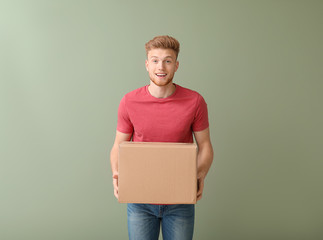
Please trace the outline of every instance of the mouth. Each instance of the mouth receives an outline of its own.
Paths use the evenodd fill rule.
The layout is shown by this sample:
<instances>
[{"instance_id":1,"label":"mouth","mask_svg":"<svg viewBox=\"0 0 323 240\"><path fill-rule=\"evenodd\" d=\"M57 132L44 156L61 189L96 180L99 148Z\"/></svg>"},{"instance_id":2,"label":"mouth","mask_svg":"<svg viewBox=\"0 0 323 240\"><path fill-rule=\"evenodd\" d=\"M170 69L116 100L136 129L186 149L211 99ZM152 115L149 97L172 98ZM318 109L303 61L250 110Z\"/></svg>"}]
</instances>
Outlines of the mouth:
<instances>
[{"instance_id":1,"label":"mouth","mask_svg":"<svg viewBox=\"0 0 323 240\"><path fill-rule=\"evenodd\" d=\"M155 74L158 78L165 78L167 74L165 73L159 73Z\"/></svg>"}]
</instances>

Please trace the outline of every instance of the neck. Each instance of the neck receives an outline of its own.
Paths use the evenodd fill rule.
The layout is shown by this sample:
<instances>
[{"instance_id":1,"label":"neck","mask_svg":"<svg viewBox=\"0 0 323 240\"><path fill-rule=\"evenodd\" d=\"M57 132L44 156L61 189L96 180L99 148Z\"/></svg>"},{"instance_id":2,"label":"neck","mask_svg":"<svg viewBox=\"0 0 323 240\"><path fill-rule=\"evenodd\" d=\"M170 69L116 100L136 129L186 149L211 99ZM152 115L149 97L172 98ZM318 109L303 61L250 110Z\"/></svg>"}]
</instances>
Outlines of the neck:
<instances>
[{"instance_id":1,"label":"neck","mask_svg":"<svg viewBox=\"0 0 323 240\"><path fill-rule=\"evenodd\" d=\"M166 98L172 95L175 91L176 87L174 83L172 82L164 86L159 86L155 84L151 81L150 80L150 84L148 88L149 93L154 97L159 98Z\"/></svg>"}]
</instances>

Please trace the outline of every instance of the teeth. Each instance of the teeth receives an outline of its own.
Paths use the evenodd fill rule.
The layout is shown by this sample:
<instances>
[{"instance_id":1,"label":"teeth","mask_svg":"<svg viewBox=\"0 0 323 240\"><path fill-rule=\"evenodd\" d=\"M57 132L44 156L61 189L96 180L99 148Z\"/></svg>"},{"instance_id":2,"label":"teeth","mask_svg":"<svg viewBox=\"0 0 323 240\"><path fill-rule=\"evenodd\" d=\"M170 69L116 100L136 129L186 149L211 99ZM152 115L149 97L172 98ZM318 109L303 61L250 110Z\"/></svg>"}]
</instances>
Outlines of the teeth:
<instances>
[{"instance_id":1,"label":"teeth","mask_svg":"<svg viewBox=\"0 0 323 240\"><path fill-rule=\"evenodd\" d=\"M158 76L166 76L166 74L155 74Z\"/></svg>"}]
</instances>

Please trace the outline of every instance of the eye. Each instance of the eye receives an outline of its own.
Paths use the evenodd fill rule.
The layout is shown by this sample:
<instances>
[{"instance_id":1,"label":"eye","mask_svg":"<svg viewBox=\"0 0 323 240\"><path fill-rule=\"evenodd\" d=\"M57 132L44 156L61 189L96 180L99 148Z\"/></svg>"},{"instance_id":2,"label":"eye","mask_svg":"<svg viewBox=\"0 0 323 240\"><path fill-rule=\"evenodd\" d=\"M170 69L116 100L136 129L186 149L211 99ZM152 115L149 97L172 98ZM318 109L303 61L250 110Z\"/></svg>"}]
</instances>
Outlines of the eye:
<instances>
[{"instance_id":1,"label":"eye","mask_svg":"<svg viewBox=\"0 0 323 240\"><path fill-rule=\"evenodd\" d=\"M158 61L157 60L153 60L153 63L157 63Z\"/></svg>"}]
</instances>

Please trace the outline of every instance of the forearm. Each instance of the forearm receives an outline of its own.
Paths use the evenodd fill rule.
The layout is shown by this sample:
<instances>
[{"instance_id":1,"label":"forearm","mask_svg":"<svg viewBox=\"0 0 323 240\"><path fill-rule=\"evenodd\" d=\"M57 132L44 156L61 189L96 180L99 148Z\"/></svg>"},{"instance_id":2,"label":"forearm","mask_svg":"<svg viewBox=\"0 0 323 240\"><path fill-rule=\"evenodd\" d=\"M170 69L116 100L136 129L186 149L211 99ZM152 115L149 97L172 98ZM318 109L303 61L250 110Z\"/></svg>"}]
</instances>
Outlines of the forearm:
<instances>
[{"instance_id":1,"label":"forearm","mask_svg":"<svg viewBox=\"0 0 323 240\"><path fill-rule=\"evenodd\" d=\"M214 153L213 152L213 148L210 142L203 144L203 146L200 146L198 150L197 162L198 172L198 177L201 178L205 178L211 166L213 161L213 157Z\"/></svg>"},{"instance_id":2,"label":"forearm","mask_svg":"<svg viewBox=\"0 0 323 240\"><path fill-rule=\"evenodd\" d=\"M118 145L115 144L112 148L110 154L110 159L112 175L114 175L118 174Z\"/></svg>"},{"instance_id":3,"label":"forearm","mask_svg":"<svg viewBox=\"0 0 323 240\"><path fill-rule=\"evenodd\" d=\"M114 143L110 153L110 160L112 173L113 175L117 175L118 173L118 160L119 148L119 144L124 141L128 141L131 139L132 133L129 133L129 134L116 131L116 135Z\"/></svg>"}]
</instances>

